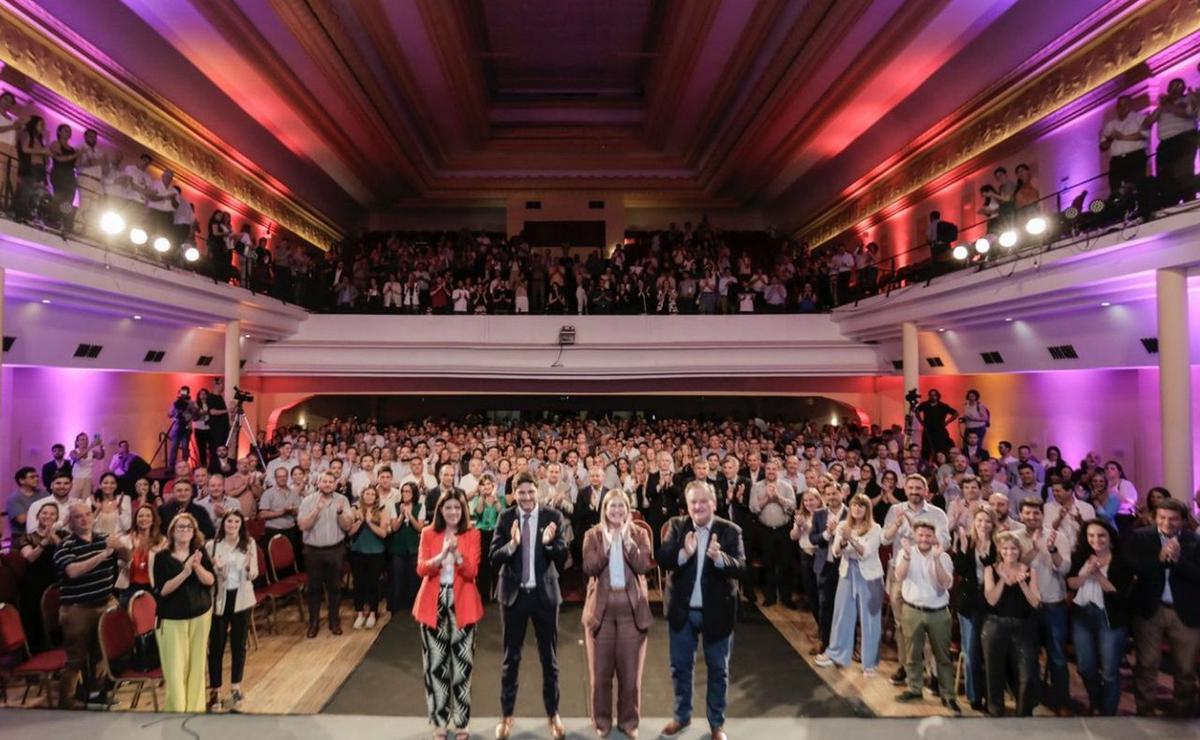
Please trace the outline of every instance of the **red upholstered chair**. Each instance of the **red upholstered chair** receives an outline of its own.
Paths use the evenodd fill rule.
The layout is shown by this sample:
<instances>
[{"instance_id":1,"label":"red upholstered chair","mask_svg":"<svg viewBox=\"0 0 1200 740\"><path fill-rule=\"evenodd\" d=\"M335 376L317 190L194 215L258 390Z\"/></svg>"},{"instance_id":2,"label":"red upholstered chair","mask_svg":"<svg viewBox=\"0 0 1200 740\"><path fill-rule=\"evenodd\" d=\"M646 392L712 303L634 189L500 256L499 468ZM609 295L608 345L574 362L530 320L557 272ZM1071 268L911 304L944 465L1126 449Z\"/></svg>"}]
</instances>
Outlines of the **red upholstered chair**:
<instances>
[{"instance_id":1,"label":"red upholstered chair","mask_svg":"<svg viewBox=\"0 0 1200 740\"><path fill-rule=\"evenodd\" d=\"M661 566L655 565L659 568L660 584L660 594L662 598L662 605L663 615L666 616L668 611L668 605L665 596L665 591L663 590L661 578ZM670 529L671 520L667 520L660 528L660 542L665 541Z\"/></svg>"},{"instance_id":2,"label":"red upholstered chair","mask_svg":"<svg viewBox=\"0 0 1200 740\"><path fill-rule=\"evenodd\" d=\"M47 588L43 593L40 606L44 631L47 645L58 646L62 643L62 635L59 615L60 611L60 587L55 584Z\"/></svg>"},{"instance_id":3,"label":"red upholstered chair","mask_svg":"<svg viewBox=\"0 0 1200 740\"><path fill-rule=\"evenodd\" d=\"M245 520L246 531L250 538L257 542L262 540L266 532L266 528L265 521L258 517Z\"/></svg>"},{"instance_id":4,"label":"red upholstered chair","mask_svg":"<svg viewBox=\"0 0 1200 740\"><path fill-rule=\"evenodd\" d=\"M663 602L665 611L665 598L663 586L663 573L656 560L653 550L651 553L651 566L653 570L656 587L659 593L660 598ZM652 551L654 539L651 526L642 519L632 519L632 525L644 531L651 545Z\"/></svg>"},{"instance_id":5,"label":"red upholstered chair","mask_svg":"<svg viewBox=\"0 0 1200 740\"><path fill-rule=\"evenodd\" d=\"M278 602L288 599L295 599L302 623L305 617L302 585L295 580L275 581L273 575L273 568L268 567L267 556L263 548L256 548L258 563L259 579L255 584L255 595L256 599L255 610L264 603L268 604L270 608L267 622L268 630L274 632L274 617L278 610Z\"/></svg>"},{"instance_id":6,"label":"red upholstered chair","mask_svg":"<svg viewBox=\"0 0 1200 740\"><path fill-rule=\"evenodd\" d=\"M29 680L31 686L34 680L40 683L48 706L52 706L51 695L51 679L56 676L65 668L66 654L63 649L53 649L35 654L30 653L18 610L10 604L0 603L0 674L17 678L23 677ZM22 699L22 705L27 700L30 686L28 684Z\"/></svg>"},{"instance_id":7,"label":"red upholstered chair","mask_svg":"<svg viewBox=\"0 0 1200 740\"><path fill-rule=\"evenodd\" d=\"M307 575L299 571L291 541L285 536L280 533L270 538L268 545L268 558L270 562L271 577L274 582L295 582L302 591L307 585Z\"/></svg>"},{"instance_id":8,"label":"red upholstered chair","mask_svg":"<svg viewBox=\"0 0 1200 740\"><path fill-rule=\"evenodd\" d=\"M98 629L100 646L108 679L112 681L114 694L127 684L136 688L130 708L136 709L143 691L149 686L155 712L159 710L157 688L165 685L161 668L139 670L129 666L134 657L135 628L128 611L118 606L112 606L101 616Z\"/></svg>"},{"instance_id":9,"label":"red upholstered chair","mask_svg":"<svg viewBox=\"0 0 1200 740\"><path fill-rule=\"evenodd\" d=\"M152 594L147 591L140 591L131 598L128 608L134 635L141 636L153 631L157 620L157 606Z\"/></svg>"}]
</instances>

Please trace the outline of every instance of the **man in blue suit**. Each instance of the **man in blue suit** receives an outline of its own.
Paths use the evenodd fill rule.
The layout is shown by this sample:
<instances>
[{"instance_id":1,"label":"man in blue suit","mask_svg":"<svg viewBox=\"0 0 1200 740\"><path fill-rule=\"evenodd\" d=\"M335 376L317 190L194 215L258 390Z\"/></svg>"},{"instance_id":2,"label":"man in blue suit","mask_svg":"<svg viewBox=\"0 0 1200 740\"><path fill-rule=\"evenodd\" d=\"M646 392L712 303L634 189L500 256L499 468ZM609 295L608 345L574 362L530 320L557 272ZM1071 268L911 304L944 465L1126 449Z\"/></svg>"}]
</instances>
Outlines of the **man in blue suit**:
<instances>
[{"instance_id":1,"label":"man in blue suit","mask_svg":"<svg viewBox=\"0 0 1200 740\"><path fill-rule=\"evenodd\" d=\"M831 479L822 482L822 494L826 507L813 515L813 526L809 535L811 543L816 547L813 564L816 575L817 591L814 608L817 617L822 653L828 648L831 637L833 610L839 578L839 560L831 556L831 545L838 525L848 515L848 507L844 504L840 485Z\"/></svg>"}]
</instances>

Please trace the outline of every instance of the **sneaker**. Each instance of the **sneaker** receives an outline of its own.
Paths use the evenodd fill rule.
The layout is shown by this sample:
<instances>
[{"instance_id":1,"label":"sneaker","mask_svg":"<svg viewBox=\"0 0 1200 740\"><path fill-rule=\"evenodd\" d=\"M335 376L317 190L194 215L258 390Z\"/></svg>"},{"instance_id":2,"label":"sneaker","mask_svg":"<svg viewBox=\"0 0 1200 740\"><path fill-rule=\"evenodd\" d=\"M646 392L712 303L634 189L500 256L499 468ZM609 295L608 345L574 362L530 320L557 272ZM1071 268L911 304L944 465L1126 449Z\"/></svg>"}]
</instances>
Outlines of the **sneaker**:
<instances>
[{"instance_id":1,"label":"sneaker","mask_svg":"<svg viewBox=\"0 0 1200 740\"><path fill-rule=\"evenodd\" d=\"M825 654L823 653L815 657L814 661L815 665L822 667L831 667L835 665L833 661Z\"/></svg>"},{"instance_id":2,"label":"sneaker","mask_svg":"<svg viewBox=\"0 0 1200 740\"><path fill-rule=\"evenodd\" d=\"M356 630L361 630L364 626L365 618L360 612L356 617L352 627Z\"/></svg>"},{"instance_id":3,"label":"sneaker","mask_svg":"<svg viewBox=\"0 0 1200 740\"><path fill-rule=\"evenodd\" d=\"M371 613L367 618L365 622L365 627L368 629L372 629L376 624L376 613Z\"/></svg>"},{"instance_id":4,"label":"sneaker","mask_svg":"<svg viewBox=\"0 0 1200 740\"><path fill-rule=\"evenodd\" d=\"M867 679L871 679L875 678L879 674L875 668L863 668L863 677Z\"/></svg>"},{"instance_id":5,"label":"sneaker","mask_svg":"<svg viewBox=\"0 0 1200 740\"><path fill-rule=\"evenodd\" d=\"M244 699L243 693L239 690L233 690L224 703L224 708L230 712L237 713L241 711L242 706Z\"/></svg>"},{"instance_id":6,"label":"sneaker","mask_svg":"<svg viewBox=\"0 0 1200 740\"><path fill-rule=\"evenodd\" d=\"M896 686L902 686L906 684L907 680L907 675L905 667L900 667L890 678L891 683Z\"/></svg>"}]
</instances>

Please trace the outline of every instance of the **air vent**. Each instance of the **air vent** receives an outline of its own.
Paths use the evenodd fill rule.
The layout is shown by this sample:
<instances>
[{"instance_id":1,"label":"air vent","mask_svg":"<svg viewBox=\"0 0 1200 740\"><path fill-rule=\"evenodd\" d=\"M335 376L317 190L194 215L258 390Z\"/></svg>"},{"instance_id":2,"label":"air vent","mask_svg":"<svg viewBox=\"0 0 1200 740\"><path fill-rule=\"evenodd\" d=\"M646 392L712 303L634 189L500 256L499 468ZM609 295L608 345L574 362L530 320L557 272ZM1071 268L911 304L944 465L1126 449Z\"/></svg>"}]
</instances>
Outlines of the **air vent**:
<instances>
[{"instance_id":1,"label":"air vent","mask_svg":"<svg viewBox=\"0 0 1200 740\"><path fill-rule=\"evenodd\" d=\"M903 369L903 360L893 360L892 363L894 370L899 371Z\"/></svg>"},{"instance_id":2,"label":"air vent","mask_svg":"<svg viewBox=\"0 0 1200 740\"><path fill-rule=\"evenodd\" d=\"M143 361L150 363L161 363L165 355L164 351L149 350L146 354Z\"/></svg>"},{"instance_id":3,"label":"air vent","mask_svg":"<svg viewBox=\"0 0 1200 740\"><path fill-rule=\"evenodd\" d=\"M81 358L95 359L100 353L102 349L101 345L79 344L74 354L74 357Z\"/></svg>"},{"instance_id":4,"label":"air vent","mask_svg":"<svg viewBox=\"0 0 1200 740\"><path fill-rule=\"evenodd\" d=\"M589 209L596 210L603 210L605 207L605 201L601 200L590 200L589 203Z\"/></svg>"},{"instance_id":5,"label":"air vent","mask_svg":"<svg viewBox=\"0 0 1200 740\"><path fill-rule=\"evenodd\" d=\"M84 344L79 344L74 354L74 357L79 358L87 356L90 345Z\"/></svg>"},{"instance_id":6,"label":"air vent","mask_svg":"<svg viewBox=\"0 0 1200 740\"><path fill-rule=\"evenodd\" d=\"M1147 337L1140 340L1143 346L1148 354L1156 354L1159 352L1158 341L1158 337Z\"/></svg>"},{"instance_id":7,"label":"air vent","mask_svg":"<svg viewBox=\"0 0 1200 740\"><path fill-rule=\"evenodd\" d=\"M1055 360L1078 359L1078 355L1072 344L1047 347L1052 358Z\"/></svg>"},{"instance_id":8,"label":"air vent","mask_svg":"<svg viewBox=\"0 0 1200 740\"><path fill-rule=\"evenodd\" d=\"M1000 353L995 351L991 352L985 352L980 354L985 364L989 365L1002 364L1004 361Z\"/></svg>"},{"instance_id":9,"label":"air vent","mask_svg":"<svg viewBox=\"0 0 1200 740\"><path fill-rule=\"evenodd\" d=\"M16 337L8 336L3 336L3 352L8 352L14 344Z\"/></svg>"},{"instance_id":10,"label":"air vent","mask_svg":"<svg viewBox=\"0 0 1200 740\"><path fill-rule=\"evenodd\" d=\"M200 356L197 362L197 366L205 367L211 365L213 358L212 356Z\"/></svg>"},{"instance_id":11,"label":"air vent","mask_svg":"<svg viewBox=\"0 0 1200 740\"><path fill-rule=\"evenodd\" d=\"M535 201L526 201L525 206L526 210L539 210L543 207L541 201Z\"/></svg>"},{"instance_id":12,"label":"air vent","mask_svg":"<svg viewBox=\"0 0 1200 740\"><path fill-rule=\"evenodd\" d=\"M928 357L927 361L930 367L943 367L945 362L939 357L935 356L933 357Z\"/></svg>"}]
</instances>

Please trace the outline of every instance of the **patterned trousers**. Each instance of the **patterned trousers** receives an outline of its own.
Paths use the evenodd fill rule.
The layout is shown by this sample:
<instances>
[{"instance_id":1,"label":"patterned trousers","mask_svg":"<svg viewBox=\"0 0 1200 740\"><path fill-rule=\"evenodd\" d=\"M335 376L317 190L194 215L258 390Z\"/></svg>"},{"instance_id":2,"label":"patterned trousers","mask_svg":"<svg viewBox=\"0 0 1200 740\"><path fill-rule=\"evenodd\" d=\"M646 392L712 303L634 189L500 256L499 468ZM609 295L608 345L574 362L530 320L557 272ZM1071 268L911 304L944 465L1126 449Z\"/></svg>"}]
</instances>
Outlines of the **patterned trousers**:
<instances>
[{"instance_id":1,"label":"patterned trousers","mask_svg":"<svg viewBox=\"0 0 1200 740\"><path fill-rule=\"evenodd\" d=\"M422 652L429 721L436 728L466 728L470 720L470 689L475 640L475 624L458 630L455 619L453 586L443 585L439 591L437 628L421 627Z\"/></svg>"}]
</instances>

